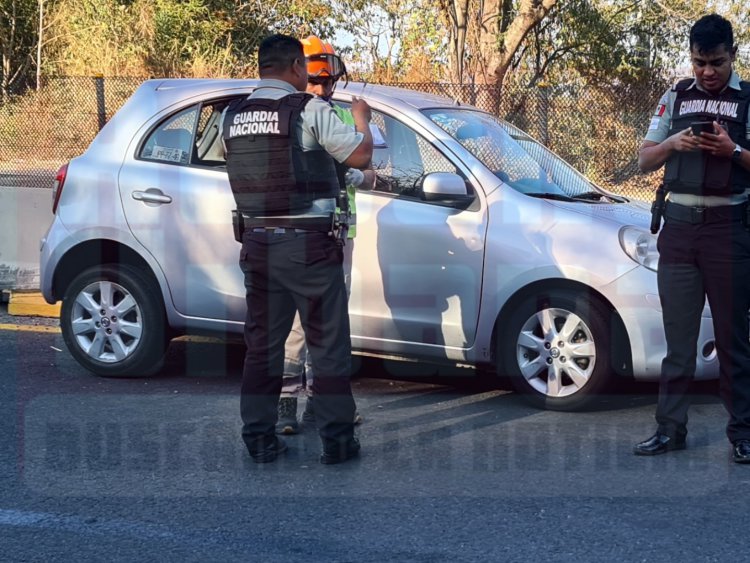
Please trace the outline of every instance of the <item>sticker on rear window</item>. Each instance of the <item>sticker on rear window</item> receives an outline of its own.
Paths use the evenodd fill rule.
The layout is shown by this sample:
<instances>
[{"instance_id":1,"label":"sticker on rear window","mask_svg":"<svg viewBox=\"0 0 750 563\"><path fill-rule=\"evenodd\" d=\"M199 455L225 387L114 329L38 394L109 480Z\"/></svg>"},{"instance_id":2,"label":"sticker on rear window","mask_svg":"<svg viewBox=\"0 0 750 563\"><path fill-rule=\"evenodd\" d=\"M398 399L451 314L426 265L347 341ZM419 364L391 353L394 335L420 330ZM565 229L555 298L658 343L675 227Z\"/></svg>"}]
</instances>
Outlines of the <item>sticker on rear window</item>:
<instances>
[{"instance_id":1,"label":"sticker on rear window","mask_svg":"<svg viewBox=\"0 0 750 563\"><path fill-rule=\"evenodd\" d=\"M166 147L155 145L152 150L150 158L152 159L171 162L186 163L186 153L184 150L177 148Z\"/></svg>"}]
</instances>

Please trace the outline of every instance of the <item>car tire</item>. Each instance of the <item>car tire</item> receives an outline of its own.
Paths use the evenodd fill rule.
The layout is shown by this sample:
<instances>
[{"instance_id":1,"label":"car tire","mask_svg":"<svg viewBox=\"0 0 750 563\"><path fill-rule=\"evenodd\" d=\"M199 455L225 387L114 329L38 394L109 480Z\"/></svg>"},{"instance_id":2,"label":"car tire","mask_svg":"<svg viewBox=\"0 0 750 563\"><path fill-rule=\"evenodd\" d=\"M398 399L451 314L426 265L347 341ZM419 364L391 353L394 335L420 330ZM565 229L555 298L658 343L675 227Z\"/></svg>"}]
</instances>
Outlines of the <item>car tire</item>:
<instances>
[{"instance_id":1,"label":"car tire","mask_svg":"<svg viewBox=\"0 0 750 563\"><path fill-rule=\"evenodd\" d=\"M508 376L514 389L535 406L549 410L572 411L584 409L592 404L606 388L611 375L611 328L607 320L611 313L596 299L584 293L567 290L554 290L526 297L505 318L497 343L498 371Z\"/></svg>"},{"instance_id":2,"label":"car tire","mask_svg":"<svg viewBox=\"0 0 750 563\"><path fill-rule=\"evenodd\" d=\"M157 285L142 271L132 266L108 264L89 268L77 276L67 288L61 308L60 321L63 337L71 354L82 366L98 375L109 377L134 377L151 375L159 371L162 366L168 342L163 301Z\"/></svg>"}]
</instances>

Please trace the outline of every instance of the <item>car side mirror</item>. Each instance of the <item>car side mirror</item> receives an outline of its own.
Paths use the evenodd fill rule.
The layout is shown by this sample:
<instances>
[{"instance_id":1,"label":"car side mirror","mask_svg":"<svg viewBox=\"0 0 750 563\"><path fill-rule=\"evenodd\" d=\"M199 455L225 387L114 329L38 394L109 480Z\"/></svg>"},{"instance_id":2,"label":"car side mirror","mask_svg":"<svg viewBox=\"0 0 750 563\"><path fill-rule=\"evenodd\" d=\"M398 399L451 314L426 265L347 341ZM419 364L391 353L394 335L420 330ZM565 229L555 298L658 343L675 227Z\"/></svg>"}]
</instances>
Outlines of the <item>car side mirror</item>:
<instances>
[{"instance_id":1,"label":"car side mirror","mask_svg":"<svg viewBox=\"0 0 750 563\"><path fill-rule=\"evenodd\" d=\"M468 194L465 180L459 174L443 172L434 172L426 175L422 180L422 184L421 197L426 201L436 201L448 203L465 203L473 201L473 196Z\"/></svg>"}]
</instances>

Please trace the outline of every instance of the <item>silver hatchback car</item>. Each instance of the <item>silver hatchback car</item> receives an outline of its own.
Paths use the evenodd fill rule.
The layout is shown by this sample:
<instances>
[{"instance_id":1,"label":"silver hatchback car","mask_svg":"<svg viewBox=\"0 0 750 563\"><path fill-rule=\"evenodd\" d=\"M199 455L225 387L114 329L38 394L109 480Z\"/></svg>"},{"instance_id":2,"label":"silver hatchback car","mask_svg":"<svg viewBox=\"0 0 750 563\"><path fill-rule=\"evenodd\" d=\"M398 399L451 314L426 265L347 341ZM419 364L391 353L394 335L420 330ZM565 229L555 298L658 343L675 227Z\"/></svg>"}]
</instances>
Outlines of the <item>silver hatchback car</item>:
<instances>
[{"instance_id":1,"label":"silver hatchback car","mask_svg":"<svg viewBox=\"0 0 750 563\"><path fill-rule=\"evenodd\" d=\"M353 349L388 356L482 366L491 364L534 403L550 409L577 409L596 398L613 376L657 379L665 345L655 274L658 258L647 205L604 192L518 128L477 109L440 97L397 88L352 83L335 91L334 100L345 105L356 95L368 100L382 140L372 159L378 177L375 190L357 195L357 232L350 310ZM233 204L218 134L221 112L232 99L250 93L257 81L168 79L146 81L104 127L85 153L59 169L54 191L54 220L41 244L41 290L48 303L62 300L61 326L69 351L87 369L104 376L147 375L158 371L170 338L186 333L241 334L245 312L244 286L230 220ZM709 309L705 308L699 340L697 378L712 378L719 375Z\"/></svg>"}]
</instances>

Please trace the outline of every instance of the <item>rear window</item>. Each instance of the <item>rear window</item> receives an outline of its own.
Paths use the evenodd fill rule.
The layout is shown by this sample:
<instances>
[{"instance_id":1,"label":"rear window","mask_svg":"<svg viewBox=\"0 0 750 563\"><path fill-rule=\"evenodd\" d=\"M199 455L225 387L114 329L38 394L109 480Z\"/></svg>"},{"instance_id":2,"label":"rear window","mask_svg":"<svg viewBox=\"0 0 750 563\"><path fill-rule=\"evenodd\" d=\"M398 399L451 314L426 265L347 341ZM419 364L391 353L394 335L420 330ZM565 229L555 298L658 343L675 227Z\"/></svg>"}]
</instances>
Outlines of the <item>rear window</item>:
<instances>
[{"instance_id":1,"label":"rear window","mask_svg":"<svg viewBox=\"0 0 750 563\"><path fill-rule=\"evenodd\" d=\"M224 98L191 106L166 118L149 133L141 148L138 158L145 160L162 162L180 165L187 165L209 167L225 167L223 146L221 142L220 127L223 111L232 99Z\"/></svg>"},{"instance_id":2,"label":"rear window","mask_svg":"<svg viewBox=\"0 0 750 563\"><path fill-rule=\"evenodd\" d=\"M139 157L144 159L179 164L188 164L190 160L193 132L199 114L198 106L192 106L170 117L153 130L144 144Z\"/></svg>"}]
</instances>

